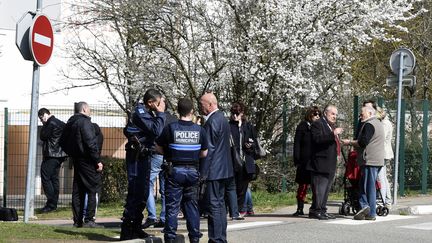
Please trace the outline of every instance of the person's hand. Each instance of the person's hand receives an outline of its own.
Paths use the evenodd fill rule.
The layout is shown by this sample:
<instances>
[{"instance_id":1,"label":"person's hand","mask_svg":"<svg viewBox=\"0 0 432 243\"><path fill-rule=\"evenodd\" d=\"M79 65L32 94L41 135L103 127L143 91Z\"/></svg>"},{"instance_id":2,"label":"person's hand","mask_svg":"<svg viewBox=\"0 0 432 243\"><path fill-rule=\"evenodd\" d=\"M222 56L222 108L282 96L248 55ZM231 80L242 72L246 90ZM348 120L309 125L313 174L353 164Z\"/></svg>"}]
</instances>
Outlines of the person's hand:
<instances>
[{"instance_id":1,"label":"person's hand","mask_svg":"<svg viewBox=\"0 0 432 243\"><path fill-rule=\"evenodd\" d=\"M98 165L97 172L101 172L103 170L103 166L102 162L100 162L96 165Z\"/></svg>"},{"instance_id":2,"label":"person's hand","mask_svg":"<svg viewBox=\"0 0 432 243\"><path fill-rule=\"evenodd\" d=\"M157 104L155 104L155 110L158 112L164 112L165 110L166 105L164 100L165 99L161 98L159 103Z\"/></svg>"},{"instance_id":3,"label":"person's hand","mask_svg":"<svg viewBox=\"0 0 432 243\"><path fill-rule=\"evenodd\" d=\"M350 145L350 143L351 143L349 139L341 139L341 143L345 146Z\"/></svg>"},{"instance_id":4,"label":"person's hand","mask_svg":"<svg viewBox=\"0 0 432 243\"><path fill-rule=\"evenodd\" d=\"M250 147L251 149L252 144L250 143L245 143L245 147L249 149Z\"/></svg>"},{"instance_id":5,"label":"person's hand","mask_svg":"<svg viewBox=\"0 0 432 243\"><path fill-rule=\"evenodd\" d=\"M343 128L335 128L333 132L334 132L334 135L338 135L342 133L343 132Z\"/></svg>"}]
</instances>

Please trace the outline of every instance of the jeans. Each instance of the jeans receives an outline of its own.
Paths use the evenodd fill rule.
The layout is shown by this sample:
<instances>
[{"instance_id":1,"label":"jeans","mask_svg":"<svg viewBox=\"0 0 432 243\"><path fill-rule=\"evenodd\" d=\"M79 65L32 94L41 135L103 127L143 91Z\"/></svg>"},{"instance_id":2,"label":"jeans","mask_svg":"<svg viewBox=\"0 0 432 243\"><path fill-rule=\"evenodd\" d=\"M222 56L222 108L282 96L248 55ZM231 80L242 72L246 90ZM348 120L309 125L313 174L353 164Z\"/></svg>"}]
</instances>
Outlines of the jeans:
<instances>
[{"instance_id":1,"label":"jeans","mask_svg":"<svg viewBox=\"0 0 432 243\"><path fill-rule=\"evenodd\" d=\"M228 180L229 184L228 182L225 193L227 200L229 212L230 217L238 217L240 216L237 197L237 192L236 187L235 180L233 177Z\"/></svg>"},{"instance_id":2,"label":"jeans","mask_svg":"<svg viewBox=\"0 0 432 243\"><path fill-rule=\"evenodd\" d=\"M47 158L42 162L41 167L41 174L42 186L45 194L47 198L47 201L45 206L51 208L56 209L58 201L59 193L59 171L64 158Z\"/></svg>"},{"instance_id":3,"label":"jeans","mask_svg":"<svg viewBox=\"0 0 432 243\"><path fill-rule=\"evenodd\" d=\"M388 180L387 172L387 168L388 167L384 166L379 170L378 176L378 180L380 183L381 187L380 191L385 204L391 204L392 202L391 191L390 184ZM386 163L390 162L386 160Z\"/></svg>"},{"instance_id":4,"label":"jeans","mask_svg":"<svg viewBox=\"0 0 432 243\"><path fill-rule=\"evenodd\" d=\"M370 216L375 218L376 214L376 183L378 172L381 167L375 166L363 166L361 167L362 175L359 186L360 186L360 204L361 208L364 208L368 206L370 207Z\"/></svg>"},{"instance_id":5,"label":"jeans","mask_svg":"<svg viewBox=\"0 0 432 243\"><path fill-rule=\"evenodd\" d=\"M84 202L83 213L83 220L85 221L86 216L87 216L88 200L88 193L86 193ZM97 210L98 203L99 201L98 197L98 193L96 193L96 205L94 218L96 218Z\"/></svg>"},{"instance_id":6,"label":"jeans","mask_svg":"<svg viewBox=\"0 0 432 243\"><path fill-rule=\"evenodd\" d=\"M242 212L253 212L253 205L252 196L250 188L248 188L245 195L245 199L243 207Z\"/></svg>"},{"instance_id":7,"label":"jeans","mask_svg":"<svg viewBox=\"0 0 432 243\"><path fill-rule=\"evenodd\" d=\"M197 200L198 198L198 192L199 174L196 168L178 167L173 167L171 175L166 178L166 210L167 214L165 227L164 230L164 236L165 240L172 240L176 238L176 234L178 223L177 215L178 215L180 208L180 204L182 204L184 209L184 214L186 218L186 223L189 234L189 238L191 242L195 242L202 236L200 232L200 219Z\"/></svg>"},{"instance_id":8,"label":"jeans","mask_svg":"<svg viewBox=\"0 0 432 243\"><path fill-rule=\"evenodd\" d=\"M151 165L150 175L149 190L149 196L147 202L147 206L148 218L154 219L158 218L156 216L156 206L154 194L154 187L156 180L156 179L159 174L159 182L160 188L159 192L161 196L161 206L160 219L163 223L165 220L165 205L164 184L165 184L163 176L161 172L161 167L163 160L163 155L153 154L150 159Z\"/></svg>"}]
</instances>

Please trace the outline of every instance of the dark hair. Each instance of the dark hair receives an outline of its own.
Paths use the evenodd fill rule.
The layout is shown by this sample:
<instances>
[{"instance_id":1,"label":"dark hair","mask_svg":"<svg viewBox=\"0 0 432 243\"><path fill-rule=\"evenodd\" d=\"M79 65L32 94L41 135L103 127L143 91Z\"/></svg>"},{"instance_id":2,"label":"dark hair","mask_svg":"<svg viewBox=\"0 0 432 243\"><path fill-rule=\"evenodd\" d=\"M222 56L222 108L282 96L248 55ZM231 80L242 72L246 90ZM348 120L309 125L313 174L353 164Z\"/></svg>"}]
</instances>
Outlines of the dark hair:
<instances>
[{"instance_id":1,"label":"dark hair","mask_svg":"<svg viewBox=\"0 0 432 243\"><path fill-rule=\"evenodd\" d=\"M242 120L245 121L246 119L246 115L247 107L241 102L234 102L231 107L230 110L231 114L237 114L243 113Z\"/></svg>"},{"instance_id":2,"label":"dark hair","mask_svg":"<svg viewBox=\"0 0 432 243\"><path fill-rule=\"evenodd\" d=\"M147 104L148 101L153 101L157 99L157 98L161 98L162 96L162 95L158 90L154 89L148 89L145 93L143 99L143 103L146 104Z\"/></svg>"},{"instance_id":3,"label":"dark hair","mask_svg":"<svg viewBox=\"0 0 432 243\"><path fill-rule=\"evenodd\" d=\"M183 117L187 116L193 109L193 103L190 99L184 98L180 98L178 102L177 110L180 116Z\"/></svg>"},{"instance_id":4,"label":"dark hair","mask_svg":"<svg viewBox=\"0 0 432 243\"><path fill-rule=\"evenodd\" d=\"M305 119L307 121L312 122L312 117L316 115L317 114L321 117L322 115L320 109L316 106L312 106L308 108L305 114L304 120Z\"/></svg>"},{"instance_id":5,"label":"dark hair","mask_svg":"<svg viewBox=\"0 0 432 243\"><path fill-rule=\"evenodd\" d=\"M363 108L367 103L371 103L373 108L376 110L377 110L377 105L375 101L370 99L368 100L363 101L362 106Z\"/></svg>"},{"instance_id":6,"label":"dark hair","mask_svg":"<svg viewBox=\"0 0 432 243\"><path fill-rule=\"evenodd\" d=\"M42 108L40 109L39 109L38 113L38 117L40 117L44 115L45 114L46 114L50 115L50 111L46 108Z\"/></svg>"}]
</instances>

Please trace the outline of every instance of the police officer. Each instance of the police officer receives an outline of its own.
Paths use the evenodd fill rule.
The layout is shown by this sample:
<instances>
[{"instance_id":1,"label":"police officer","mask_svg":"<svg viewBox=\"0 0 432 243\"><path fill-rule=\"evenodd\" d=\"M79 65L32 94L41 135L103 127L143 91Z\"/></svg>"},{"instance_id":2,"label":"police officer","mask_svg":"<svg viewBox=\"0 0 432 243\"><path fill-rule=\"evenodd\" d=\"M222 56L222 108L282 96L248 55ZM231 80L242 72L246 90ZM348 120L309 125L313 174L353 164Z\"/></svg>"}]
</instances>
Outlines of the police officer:
<instances>
[{"instance_id":1,"label":"police officer","mask_svg":"<svg viewBox=\"0 0 432 243\"><path fill-rule=\"evenodd\" d=\"M199 238L203 235L200 232L200 219L197 200L198 198L199 174L198 170L199 160L207 155L207 140L205 130L192 122L193 114L193 104L191 100L183 98L178 101L178 112L180 116L180 120L170 124L164 129L162 134L156 141L156 149L159 153L164 154L165 158L168 163L166 170L165 192L166 208L166 221L164 231L164 236L165 242L175 242L176 238L177 225L177 218L180 208L180 203L182 203L187 222L187 227L189 234L189 239L191 243L199 242Z\"/></svg>"},{"instance_id":2,"label":"police officer","mask_svg":"<svg viewBox=\"0 0 432 243\"><path fill-rule=\"evenodd\" d=\"M166 117L165 112L165 104L160 92L154 89L148 89L144 95L143 100L143 104L138 104L135 108L124 130L124 134L128 139L126 146L126 156L128 183L128 192L123 214L120 239L125 240L140 238L147 238L149 235L142 230L141 226L143 218L143 212L148 197L149 191L150 163L151 157L155 153L154 148L155 139L160 135L163 129Z\"/></svg>"}]
</instances>

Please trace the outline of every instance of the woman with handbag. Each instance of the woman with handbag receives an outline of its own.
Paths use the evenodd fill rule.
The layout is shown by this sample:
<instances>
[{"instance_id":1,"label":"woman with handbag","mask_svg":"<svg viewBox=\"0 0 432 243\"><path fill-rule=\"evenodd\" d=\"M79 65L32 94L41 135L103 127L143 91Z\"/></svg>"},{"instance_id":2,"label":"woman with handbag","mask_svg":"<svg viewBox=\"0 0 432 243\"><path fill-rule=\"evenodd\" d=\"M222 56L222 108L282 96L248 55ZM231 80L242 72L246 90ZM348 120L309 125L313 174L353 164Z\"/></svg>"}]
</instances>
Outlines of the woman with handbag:
<instances>
[{"instance_id":1,"label":"woman with handbag","mask_svg":"<svg viewBox=\"0 0 432 243\"><path fill-rule=\"evenodd\" d=\"M294 163L296 167L296 176L295 181L299 184L296 197L297 199L297 210L292 216L297 216L304 215L303 209L308 187L311 182L311 177L310 172L306 170L306 166L309 162L311 158L311 148L312 140L310 128L313 121L317 120L321 117L321 113L317 106L312 106L307 110L303 121L300 122L296 129L294 140Z\"/></svg>"},{"instance_id":2,"label":"woman with handbag","mask_svg":"<svg viewBox=\"0 0 432 243\"><path fill-rule=\"evenodd\" d=\"M255 158L260 156L255 155L255 152L257 144L256 133L254 128L251 123L246 120L246 108L244 104L240 102L234 102L230 110L231 112L230 120L231 136L232 134L234 153L239 153L232 158L239 156L242 161L242 166L234 166L237 197L238 204L238 208L242 209L245 201L245 196L249 182L256 179L256 172Z\"/></svg>"}]
</instances>

